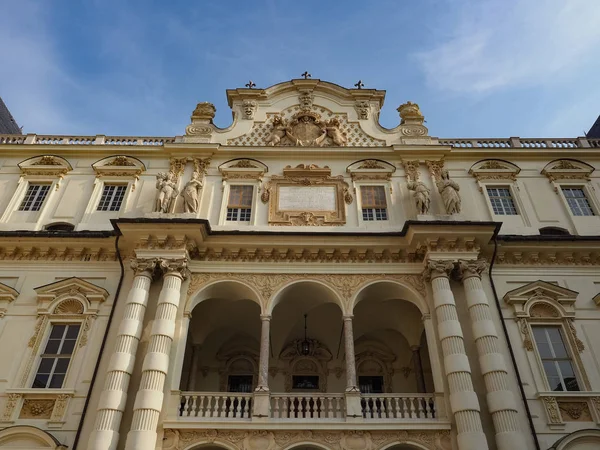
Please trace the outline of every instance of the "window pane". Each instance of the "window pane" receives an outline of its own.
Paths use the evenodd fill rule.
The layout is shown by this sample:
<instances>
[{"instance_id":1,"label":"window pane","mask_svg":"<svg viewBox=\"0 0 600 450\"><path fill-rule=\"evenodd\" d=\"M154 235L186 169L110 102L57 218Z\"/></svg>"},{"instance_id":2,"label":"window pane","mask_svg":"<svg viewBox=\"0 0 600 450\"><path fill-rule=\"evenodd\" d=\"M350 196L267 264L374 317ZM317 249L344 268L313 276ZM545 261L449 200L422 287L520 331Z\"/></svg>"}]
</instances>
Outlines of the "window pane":
<instances>
[{"instance_id":1,"label":"window pane","mask_svg":"<svg viewBox=\"0 0 600 450\"><path fill-rule=\"evenodd\" d=\"M363 186L360 188L361 192L361 202L363 208L386 208L387 206L386 198L385 194L385 190L383 186Z\"/></svg>"},{"instance_id":2,"label":"window pane","mask_svg":"<svg viewBox=\"0 0 600 450\"><path fill-rule=\"evenodd\" d=\"M80 325L69 325L67 330L66 337L66 338L71 339L76 339L78 335L80 329Z\"/></svg>"},{"instance_id":3,"label":"window pane","mask_svg":"<svg viewBox=\"0 0 600 450\"><path fill-rule=\"evenodd\" d=\"M59 351L61 340L57 339L50 339L47 344L44 353L47 354L57 354Z\"/></svg>"},{"instance_id":4,"label":"window pane","mask_svg":"<svg viewBox=\"0 0 600 450\"><path fill-rule=\"evenodd\" d=\"M499 215L517 215L517 211L509 188L487 188L487 190L490 201L494 214Z\"/></svg>"},{"instance_id":5,"label":"window pane","mask_svg":"<svg viewBox=\"0 0 600 450\"><path fill-rule=\"evenodd\" d=\"M54 372L57 373L66 373L69 365L70 359L71 358L58 358L56 364Z\"/></svg>"},{"instance_id":6,"label":"window pane","mask_svg":"<svg viewBox=\"0 0 600 450\"><path fill-rule=\"evenodd\" d=\"M562 187L562 190L568 205L573 215L578 216L591 216L595 215L593 210L586 196L583 188L570 188Z\"/></svg>"},{"instance_id":7,"label":"window pane","mask_svg":"<svg viewBox=\"0 0 600 450\"><path fill-rule=\"evenodd\" d=\"M40 364L38 371L38 373L50 373L54 362L54 358L42 358Z\"/></svg>"},{"instance_id":8,"label":"window pane","mask_svg":"<svg viewBox=\"0 0 600 450\"><path fill-rule=\"evenodd\" d=\"M63 337L66 326L67 325L53 325L50 335L51 340L52 339L60 339Z\"/></svg>"},{"instance_id":9,"label":"window pane","mask_svg":"<svg viewBox=\"0 0 600 450\"><path fill-rule=\"evenodd\" d=\"M548 343L548 340L545 331L546 327L537 326L533 326L532 329L536 343Z\"/></svg>"},{"instance_id":10,"label":"window pane","mask_svg":"<svg viewBox=\"0 0 600 450\"><path fill-rule=\"evenodd\" d=\"M236 186L231 186L230 189L229 196L228 207L233 208L237 207L242 208L248 208L252 206L253 186L241 185Z\"/></svg>"},{"instance_id":11,"label":"window pane","mask_svg":"<svg viewBox=\"0 0 600 450\"><path fill-rule=\"evenodd\" d=\"M45 374L37 374L34 380L32 387L35 388L46 388L47 382L48 384L49 375Z\"/></svg>"},{"instance_id":12,"label":"window pane","mask_svg":"<svg viewBox=\"0 0 600 450\"><path fill-rule=\"evenodd\" d=\"M49 386L49 388L61 388L63 384L64 378L64 374L60 374L58 375L54 375L51 380Z\"/></svg>"},{"instance_id":13,"label":"window pane","mask_svg":"<svg viewBox=\"0 0 600 450\"><path fill-rule=\"evenodd\" d=\"M553 355L550 348L550 345L546 343L538 343L537 347L539 352L542 359L549 358L553 358Z\"/></svg>"},{"instance_id":14,"label":"window pane","mask_svg":"<svg viewBox=\"0 0 600 450\"><path fill-rule=\"evenodd\" d=\"M60 354L72 354L75 344L76 341L72 339L67 339L69 340L65 340L60 350Z\"/></svg>"}]
</instances>

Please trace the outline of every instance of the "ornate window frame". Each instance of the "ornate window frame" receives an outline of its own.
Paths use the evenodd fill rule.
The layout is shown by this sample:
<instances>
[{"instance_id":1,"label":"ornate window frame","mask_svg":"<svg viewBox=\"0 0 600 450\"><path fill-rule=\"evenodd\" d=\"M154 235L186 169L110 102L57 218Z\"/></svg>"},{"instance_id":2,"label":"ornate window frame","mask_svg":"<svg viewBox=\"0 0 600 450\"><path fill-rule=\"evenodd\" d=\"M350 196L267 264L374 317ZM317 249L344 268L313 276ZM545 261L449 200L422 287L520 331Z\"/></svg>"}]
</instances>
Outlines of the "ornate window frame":
<instances>
[{"instance_id":1,"label":"ornate window frame","mask_svg":"<svg viewBox=\"0 0 600 450\"><path fill-rule=\"evenodd\" d=\"M265 186L261 196L262 203L269 203L269 214L268 219L269 225L288 226L338 226L346 224L346 205L351 204L354 200L347 183L342 175L331 176L331 170L328 166L320 167L314 164L300 164L295 167L287 166L283 169L283 176L273 175ZM315 186L328 186L335 187L336 211L314 210L309 211L291 210L279 210L279 189L284 186L306 187Z\"/></svg>"},{"instance_id":2,"label":"ornate window frame","mask_svg":"<svg viewBox=\"0 0 600 450\"><path fill-rule=\"evenodd\" d=\"M332 359L332 354L321 342L315 339L308 339L309 345L309 352L305 355L300 352L303 339L295 339L285 346L280 355L279 359L286 362L286 368L282 371L285 377L284 388L285 392L300 392L302 391L293 389L293 375L315 375L319 377L319 392L326 393L327 389L329 371L327 365ZM315 369L308 371L301 366L306 362Z\"/></svg>"},{"instance_id":3,"label":"ornate window frame","mask_svg":"<svg viewBox=\"0 0 600 450\"><path fill-rule=\"evenodd\" d=\"M350 174L352 181L352 186L356 199L356 212L359 225L369 227L380 227L390 223L394 220L395 210L392 206L393 189L391 179L396 170L396 166L386 161L377 159L365 159L356 161L347 166L346 172ZM363 220L362 209L362 198L360 190L364 186L382 186L385 192L387 213L388 219L385 221L367 221Z\"/></svg>"},{"instance_id":4,"label":"ornate window frame","mask_svg":"<svg viewBox=\"0 0 600 450\"><path fill-rule=\"evenodd\" d=\"M384 392L393 393L393 382L394 370L393 363L397 359L388 347L380 343L371 341L356 345L356 355L355 353L357 381L359 376L382 376L384 383ZM364 369L369 363L374 364L381 369L377 371L370 370L365 373Z\"/></svg>"},{"instance_id":5,"label":"ornate window frame","mask_svg":"<svg viewBox=\"0 0 600 450\"><path fill-rule=\"evenodd\" d=\"M19 296L19 292L13 288L3 283L0 283L0 318L4 317L7 311L9 305Z\"/></svg>"},{"instance_id":6,"label":"ornate window frame","mask_svg":"<svg viewBox=\"0 0 600 450\"><path fill-rule=\"evenodd\" d=\"M36 211L25 212L26 214L35 215L38 219L35 228L36 230L40 228L40 221L48 207L54 197L54 193L59 190L62 180L67 173L72 170L71 164L64 158L54 155L41 155L29 158L17 164L21 173L16 189L11 199L4 212L0 218L0 222L5 223L9 221L11 217L18 209L27 191L29 184L36 183L49 184L50 188L48 193L40 210Z\"/></svg>"},{"instance_id":7,"label":"ornate window frame","mask_svg":"<svg viewBox=\"0 0 600 450\"><path fill-rule=\"evenodd\" d=\"M252 392L256 387L258 379L259 352L246 345L243 345L239 344L227 344L217 352L216 359L222 363L218 370L219 376L219 392L228 392L228 380L230 375L252 375ZM238 361L245 361L253 367L250 374L247 370L241 371L237 370L235 366Z\"/></svg>"},{"instance_id":8,"label":"ornate window frame","mask_svg":"<svg viewBox=\"0 0 600 450\"><path fill-rule=\"evenodd\" d=\"M0 421L6 423L12 423L19 419L35 419L46 420L48 427L61 428L65 422L65 414L70 400L75 393L76 383L75 375L79 372L85 353L80 350L87 345L89 336L100 306L109 295L106 290L79 278L72 277L35 288L38 299L38 312L34 332L29 340L19 377L15 379L13 388L7 389L9 397ZM45 343L54 324L80 324L81 328L63 386L58 389L43 389L30 387L39 364L41 346Z\"/></svg>"},{"instance_id":9,"label":"ornate window frame","mask_svg":"<svg viewBox=\"0 0 600 450\"><path fill-rule=\"evenodd\" d=\"M575 303L578 292L547 282L539 280L508 292L504 297L504 301L514 308L516 320L533 374L535 386L539 397L546 411L548 424L552 426L564 426L564 421L576 421L585 409L593 420L600 424L600 397L592 391L590 382L580 355L585 349L583 342L578 338L575 317ZM532 326L543 325L560 327L564 342L571 359L578 382L581 391L565 391L555 392L550 390L538 351L534 341ZM584 404L579 414L574 411L576 404Z\"/></svg>"}]
</instances>

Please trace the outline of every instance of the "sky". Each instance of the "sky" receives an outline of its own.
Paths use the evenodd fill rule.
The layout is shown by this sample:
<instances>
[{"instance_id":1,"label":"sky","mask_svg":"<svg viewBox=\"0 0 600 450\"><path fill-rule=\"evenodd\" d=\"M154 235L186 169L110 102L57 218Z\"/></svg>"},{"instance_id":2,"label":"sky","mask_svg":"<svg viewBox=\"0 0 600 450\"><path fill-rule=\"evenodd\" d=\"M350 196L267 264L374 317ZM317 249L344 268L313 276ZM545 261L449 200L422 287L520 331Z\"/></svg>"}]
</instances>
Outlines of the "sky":
<instances>
[{"instance_id":1,"label":"sky","mask_svg":"<svg viewBox=\"0 0 600 450\"><path fill-rule=\"evenodd\" d=\"M41 134L171 136L182 135L197 101L210 101L217 107L215 125L226 128L232 119L225 92L253 80L259 89L300 76L306 69L315 77L351 88L360 78L367 88L387 90L380 124L391 129L400 122L396 108L408 100L419 103L431 135L443 137L581 137L600 114L600 1L596 0L306 0L193 0L0 0L0 94L24 132Z\"/></svg>"}]
</instances>

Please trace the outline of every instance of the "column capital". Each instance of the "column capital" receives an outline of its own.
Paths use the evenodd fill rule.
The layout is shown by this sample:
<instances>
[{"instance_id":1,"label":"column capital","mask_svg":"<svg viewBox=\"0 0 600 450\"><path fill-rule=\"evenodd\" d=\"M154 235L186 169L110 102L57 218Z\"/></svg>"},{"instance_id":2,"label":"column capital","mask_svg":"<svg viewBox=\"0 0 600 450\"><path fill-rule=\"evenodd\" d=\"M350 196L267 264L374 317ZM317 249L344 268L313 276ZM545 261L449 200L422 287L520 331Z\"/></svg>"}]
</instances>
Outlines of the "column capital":
<instances>
[{"instance_id":1,"label":"column capital","mask_svg":"<svg viewBox=\"0 0 600 450\"><path fill-rule=\"evenodd\" d=\"M451 260L427 260L425 264L425 268L423 272L423 277L427 280L432 280L436 278L441 277L449 278L450 274L454 268L455 261Z\"/></svg>"},{"instance_id":2,"label":"column capital","mask_svg":"<svg viewBox=\"0 0 600 450\"><path fill-rule=\"evenodd\" d=\"M345 314L342 316L343 320L344 321L352 321L354 316L351 314Z\"/></svg>"},{"instance_id":3,"label":"column capital","mask_svg":"<svg viewBox=\"0 0 600 450\"><path fill-rule=\"evenodd\" d=\"M163 276L172 275L179 276L184 280L189 275L189 271L187 266L188 262L187 258L171 259L161 258L157 258L158 264L160 268L164 274Z\"/></svg>"},{"instance_id":4,"label":"column capital","mask_svg":"<svg viewBox=\"0 0 600 450\"><path fill-rule=\"evenodd\" d=\"M261 321L270 321L272 316L269 314L260 314L260 317Z\"/></svg>"},{"instance_id":5,"label":"column capital","mask_svg":"<svg viewBox=\"0 0 600 450\"><path fill-rule=\"evenodd\" d=\"M479 259L477 260L459 260L457 266L458 270L457 273L459 278L463 280L472 277L476 277L481 278L482 272L486 270L488 266L488 262L484 259Z\"/></svg>"},{"instance_id":6,"label":"column capital","mask_svg":"<svg viewBox=\"0 0 600 450\"><path fill-rule=\"evenodd\" d=\"M132 258L130 261L130 267L134 272L136 276L146 276L151 279L157 264L157 258Z\"/></svg>"}]
</instances>

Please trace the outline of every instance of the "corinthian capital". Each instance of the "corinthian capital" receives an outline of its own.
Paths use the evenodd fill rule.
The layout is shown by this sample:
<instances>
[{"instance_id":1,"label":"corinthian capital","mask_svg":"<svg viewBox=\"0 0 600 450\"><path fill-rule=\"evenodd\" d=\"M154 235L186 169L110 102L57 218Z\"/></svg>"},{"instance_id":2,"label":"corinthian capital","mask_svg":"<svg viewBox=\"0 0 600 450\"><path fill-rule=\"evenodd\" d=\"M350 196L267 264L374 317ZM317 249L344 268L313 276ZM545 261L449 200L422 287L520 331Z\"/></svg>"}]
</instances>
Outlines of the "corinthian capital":
<instances>
[{"instance_id":1,"label":"corinthian capital","mask_svg":"<svg viewBox=\"0 0 600 450\"><path fill-rule=\"evenodd\" d=\"M151 276L153 273L158 261L156 258L143 259L139 258L132 258L130 262L130 266L137 276L145 272Z\"/></svg>"},{"instance_id":2,"label":"corinthian capital","mask_svg":"<svg viewBox=\"0 0 600 450\"><path fill-rule=\"evenodd\" d=\"M175 259L165 259L161 258L159 261L159 266L165 275L177 273L183 278L187 278L189 271L187 267L188 263L187 258Z\"/></svg>"},{"instance_id":3,"label":"corinthian capital","mask_svg":"<svg viewBox=\"0 0 600 450\"><path fill-rule=\"evenodd\" d=\"M433 279L439 277L444 277L448 278L454 267L454 261L450 260L427 260L425 268L423 272L423 277L427 280Z\"/></svg>"},{"instance_id":4,"label":"corinthian capital","mask_svg":"<svg viewBox=\"0 0 600 450\"><path fill-rule=\"evenodd\" d=\"M475 276L480 278L483 271L487 269L488 265L487 261L484 259L479 259L477 260L459 260L458 265L458 275L460 279L463 279Z\"/></svg>"}]
</instances>

